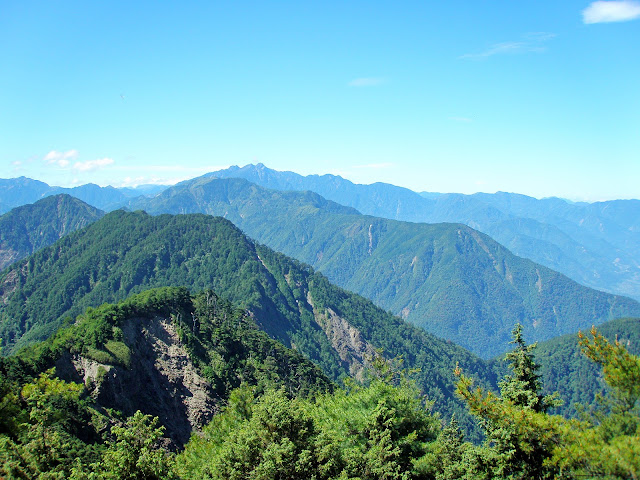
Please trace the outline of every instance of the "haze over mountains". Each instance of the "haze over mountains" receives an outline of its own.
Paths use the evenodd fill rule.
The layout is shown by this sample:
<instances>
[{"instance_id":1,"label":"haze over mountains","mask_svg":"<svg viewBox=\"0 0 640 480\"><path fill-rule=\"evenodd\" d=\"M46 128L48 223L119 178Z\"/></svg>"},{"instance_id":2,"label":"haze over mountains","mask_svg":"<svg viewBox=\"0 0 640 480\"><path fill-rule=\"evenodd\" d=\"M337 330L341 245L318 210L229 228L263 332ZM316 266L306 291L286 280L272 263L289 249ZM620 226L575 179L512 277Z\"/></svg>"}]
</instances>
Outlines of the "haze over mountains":
<instances>
[{"instance_id":1,"label":"haze over mountains","mask_svg":"<svg viewBox=\"0 0 640 480\"><path fill-rule=\"evenodd\" d=\"M0 179L0 214L4 213L15 207L36 202L46 197L61 194L68 194L83 201L96 208L107 211L119 208L130 198L142 195L149 195L157 193L167 187L158 185L143 185L133 188L115 188L110 186L102 187L95 184L87 184L70 188L51 186L43 182L23 177L9 179Z\"/></svg>"},{"instance_id":2,"label":"haze over mountains","mask_svg":"<svg viewBox=\"0 0 640 480\"><path fill-rule=\"evenodd\" d=\"M445 222L462 223L489 235L517 255L525 257L566 275L581 284L611 293L640 299L640 200L624 200L590 203L573 203L557 198L539 200L522 195L507 193L465 195L452 193L417 193L407 189L386 184L359 185L334 175L314 175L304 176L291 172L279 172L258 164L212 172L207 175L222 178L244 178L263 187L280 190L314 191L327 199L355 208L362 213L391 219L431 223ZM68 193L102 210L109 210L123 206L138 195L154 195L166 187L152 185L121 189L91 185L65 189L22 177L17 179L0 180L0 214L16 206L34 202L46 195Z\"/></svg>"},{"instance_id":3,"label":"haze over mountains","mask_svg":"<svg viewBox=\"0 0 640 480\"><path fill-rule=\"evenodd\" d=\"M557 198L539 200L523 195L501 192L494 194L420 194L404 188L382 183L359 185L334 175L319 175L302 176L292 172L278 172L259 164L240 168L234 167L209 174L220 178L244 178L263 187L281 190L310 190L341 204L351 206L366 214L399 220L430 223L445 222L463 223L492 237L514 253L556 270L585 285L608 292L640 298L640 200L623 200L576 204Z\"/></svg>"}]
</instances>

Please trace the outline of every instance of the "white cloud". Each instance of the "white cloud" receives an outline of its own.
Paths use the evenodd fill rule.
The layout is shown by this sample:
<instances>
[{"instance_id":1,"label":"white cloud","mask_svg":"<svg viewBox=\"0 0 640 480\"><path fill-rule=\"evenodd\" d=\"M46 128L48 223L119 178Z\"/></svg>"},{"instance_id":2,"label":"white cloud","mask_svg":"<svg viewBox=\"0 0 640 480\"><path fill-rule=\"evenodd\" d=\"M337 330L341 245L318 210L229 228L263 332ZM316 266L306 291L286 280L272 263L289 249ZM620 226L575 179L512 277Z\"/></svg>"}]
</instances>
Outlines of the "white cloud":
<instances>
[{"instance_id":1,"label":"white cloud","mask_svg":"<svg viewBox=\"0 0 640 480\"><path fill-rule=\"evenodd\" d=\"M13 161L12 164L15 167L20 167L22 165L22 161L16 160L17 161Z\"/></svg>"},{"instance_id":2,"label":"white cloud","mask_svg":"<svg viewBox=\"0 0 640 480\"><path fill-rule=\"evenodd\" d=\"M172 181L174 179L163 178L155 176L143 176L133 177L127 176L120 182L119 187L130 187L134 188L140 185L172 185L185 179L183 179Z\"/></svg>"},{"instance_id":3,"label":"white cloud","mask_svg":"<svg viewBox=\"0 0 640 480\"><path fill-rule=\"evenodd\" d=\"M596 1L591 3L587 8L582 11L583 21L586 24L616 22L627 21L640 18L640 2L628 0L614 1Z\"/></svg>"},{"instance_id":4,"label":"white cloud","mask_svg":"<svg viewBox=\"0 0 640 480\"><path fill-rule=\"evenodd\" d=\"M385 83L385 79L378 77L365 77L361 78L357 78L350 81L347 85L354 87L368 87L380 85Z\"/></svg>"},{"instance_id":5,"label":"white cloud","mask_svg":"<svg viewBox=\"0 0 640 480\"><path fill-rule=\"evenodd\" d=\"M545 43L556 36L556 34L545 32L531 32L523 35L522 40L497 43L491 46L482 52L465 54L459 57L463 59L484 59L495 55L508 54L538 53L546 51L546 47Z\"/></svg>"},{"instance_id":6,"label":"white cloud","mask_svg":"<svg viewBox=\"0 0 640 480\"><path fill-rule=\"evenodd\" d=\"M72 169L82 172L90 171L105 167L113 164L114 160L110 158L104 158L100 159L92 160L81 162L75 162Z\"/></svg>"},{"instance_id":7,"label":"white cloud","mask_svg":"<svg viewBox=\"0 0 640 480\"><path fill-rule=\"evenodd\" d=\"M70 163L70 160L77 158L78 154L78 151L74 149L64 152L60 152L53 150L46 154L43 160L49 165L55 164L63 168L67 167Z\"/></svg>"}]
</instances>

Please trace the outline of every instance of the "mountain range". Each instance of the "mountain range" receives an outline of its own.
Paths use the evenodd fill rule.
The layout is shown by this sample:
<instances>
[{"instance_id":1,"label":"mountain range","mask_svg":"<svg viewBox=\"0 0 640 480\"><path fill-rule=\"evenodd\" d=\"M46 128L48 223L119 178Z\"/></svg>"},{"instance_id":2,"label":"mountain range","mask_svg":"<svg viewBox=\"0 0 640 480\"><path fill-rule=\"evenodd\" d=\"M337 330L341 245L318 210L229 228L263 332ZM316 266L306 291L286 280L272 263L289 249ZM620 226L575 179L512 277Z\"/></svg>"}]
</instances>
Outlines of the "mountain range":
<instances>
[{"instance_id":1,"label":"mountain range","mask_svg":"<svg viewBox=\"0 0 640 480\"><path fill-rule=\"evenodd\" d=\"M258 164L230 168L206 174L220 178L244 178L263 187L280 190L313 191L340 204L353 207L365 214L397 220L432 223L445 222L462 223L487 234L515 253L566 275L581 284L611 293L628 296L640 301L640 200L619 200L590 203L571 202L560 198L537 199L523 195L504 192L468 195L449 193L414 192L405 188L383 183L359 185L334 175L314 175L304 176L291 172L276 171ZM66 193L77 197L96 207L107 211L125 206L132 198L140 195L153 196L167 187L156 185L143 185L133 188L100 187L90 184L68 189L50 186L42 182L21 177L13 179L0 179L0 214L14 207L37 201L47 195Z\"/></svg>"},{"instance_id":2,"label":"mountain range","mask_svg":"<svg viewBox=\"0 0 640 480\"><path fill-rule=\"evenodd\" d=\"M359 377L378 350L389 358L401 354L408 367L421 367L417 376L420 388L436 401L436 409L445 415L455 412L466 431L474 435L475 427L453 395L452 369L456 364L475 375L481 383L495 389L496 379L506 372L499 358L486 363L457 346L429 335L374 307L370 302L335 287L310 268L251 241L226 220L202 215L157 216L119 211L95 221L102 213L69 196L59 195L13 211L10 217L30 221L16 238L49 221L55 227L61 219L72 220L50 239L79 227L78 219L93 224L71 233L0 274L0 330L4 354L18 351L32 359L36 352L50 352L50 347L32 349L34 340L64 337L65 333L55 333L58 327L79 323L96 315L89 307L129 297L130 293L142 292L143 298L155 298L144 289L167 285L184 285L199 291L213 286L242 307L237 312L279 340L311 359L336 381L351 375ZM559 391L566 404L557 412L575 416L574 402L592 405L595 394L605 391L597 380L597 368L580 354L575 333L540 343L536 351L546 391ZM151 341L155 348L177 349L179 343L167 322L147 326L127 320L128 349L109 339L99 352L89 347L86 360L65 361L56 363L63 378L92 383L100 365L109 371L133 355L158 355L161 351L137 350ZM239 180L200 179L180 185L198 196L200 204L211 197L207 185L226 185L226 199L236 198L229 194L234 188L248 196L246 203L268 215L265 205L283 196L284 202L295 207L293 220L307 225L309 213L365 217L352 208L340 206L311 193L273 192ZM141 382L137 375L166 377L169 373L127 371L113 370L117 383L94 384L94 395L110 407L131 413L140 405L150 403L125 394L117 403L114 389L126 388L122 382ZM634 353L640 347L640 318L609 321L598 328L609 337L620 339ZM200 423L178 416L179 424L166 420L177 446L184 443L186 433L210 416L216 401L209 399L197 414ZM220 345L217 332L213 337L205 335L189 355L203 355L211 363L211 350ZM169 418L174 400L163 395L148 411ZM190 329L200 329L199 322L185 311L177 316ZM227 216L242 215L243 210L229 202ZM188 386L167 384L166 389L174 395ZM174 195L185 200L179 187ZM258 194L272 196L268 203ZM175 362L164 358L158 365ZM90 332L84 332L85 338L94 338ZM446 232L450 225L439 225ZM112 307L100 307L102 313Z\"/></svg>"},{"instance_id":3,"label":"mountain range","mask_svg":"<svg viewBox=\"0 0 640 480\"><path fill-rule=\"evenodd\" d=\"M91 183L70 188L51 186L43 182L23 177L9 179L0 179L0 214L5 213L16 207L36 202L46 197L62 194L68 194L83 201L96 208L107 211L119 208L131 198L143 195L152 195L166 188L166 186L156 185L141 185L134 188L117 188L109 186L103 187Z\"/></svg>"},{"instance_id":4,"label":"mountain range","mask_svg":"<svg viewBox=\"0 0 640 480\"><path fill-rule=\"evenodd\" d=\"M427 225L378 219L361 215L355 209L337 204L310 192L285 192L265 190L242 180L218 180L206 177L177 185L152 198L140 197L129 202L129 207L144 209L155 214L200 212L227 217L253 237L324 272L335 283L365 296L384 308L442 337L453 341L488 359L508 349L509 333L515 320L524 323L527 335L533 340L544 340L619 316L638 315L635 303L623 298L607 296L576 285L560 275L517 258L488 238L468 228L457 228L451 224ZM75 209L70 196L62 196L55 200L51 197L0 216L0 250L5 265L57 239L64 233L99 218L102 213L89 207ZM22 226L14 229L17 220Z\"/></svg>"},{"instance_id":5,"label":"mountain range","mask_svg":"<svg viewBox=\"0 0 640 480\"><path fill-rule=\"evenodd\" d=\"M338 176L330 175L316 175L302 176L296 173L275 171L260 164L217 171L206 175L221 178L243 178L263 187L280 190L313 191L328 199L347 206L351 206L368 215L405 221L433 223L444 222L462 223L489 235L516 254L532 260L564 274L578 282L596 289L640 299L640 200L620 200L591 203L574 203L558 198L537 199L523 195L501 192L494 194L479 193L474 195L417 193L402 187L381 183L366 185L355 184Z\"/></svg>"},{"instance_id":6,"label":"mountain range","mask_svg":"<svg viewBox=\"0 0 640 480\"><path fill-rule=\"evenodd\" d=\"M496 383L494 375L488 365L459 346L433 336L374 306L370 301L334 286L323 276L309 267L252 241L230 222L221 218L202 215L169 215L151 216L143 212L128 213L120 210L110 213L87 227L65 236L57 242L14 264L0 274L0 336L3 340L3 353L12 353L37 341L51 337L59 327L73 323L73 319L87 308L118 301L149 288L172 286L186 287L195 292L211 289L246 311L266 333L316 362L331 379L339 380L349 376L360 377L366 365L380 349L389 357L402 356L408 368L421 367L416 377L421 389L435 401L438 409L448 414L455 412L461 416L461 422L471 428L471 423L455 395L453 371L457 364L489 385Z\"/></svg>"},{"instance_id":7,"label":"mountain range","mask_svg":"<svg viewBox=\"0 0 640 480\"><path fill-rule=\"evenodd\" d=\"M225 217L258 241L310 265L327 276L332 282L372 300L378 305L434 334L454 342L487 359L507 351L511 329L516 322L523 323L525 334L532 340L544 340L622 316L640 316L640 304L630 299L589 289L552 270L516 256L486 235L460 224L431 224L404 222L362 215L355 210L327 200L315 193L271 190L262 188L245 180L205 177L175 185L152 198L136 199L128 206L155 214L203 213Z\"/></svg>"}]
</instances>

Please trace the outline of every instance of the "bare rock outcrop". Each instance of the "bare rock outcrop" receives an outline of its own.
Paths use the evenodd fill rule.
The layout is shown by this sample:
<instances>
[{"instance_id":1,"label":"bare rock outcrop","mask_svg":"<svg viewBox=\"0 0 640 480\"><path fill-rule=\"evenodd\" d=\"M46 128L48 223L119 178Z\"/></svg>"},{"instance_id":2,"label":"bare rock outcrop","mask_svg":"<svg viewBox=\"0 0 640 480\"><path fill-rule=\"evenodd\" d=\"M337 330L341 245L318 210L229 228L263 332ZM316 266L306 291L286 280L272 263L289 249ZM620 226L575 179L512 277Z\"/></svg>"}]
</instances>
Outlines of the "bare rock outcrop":
<instances>
[{"instance_id":1,"label":"bare rock outcrop","mask_svg":"<svg viewBox=\"0 0 640 480\"><path fill-rule=\"evenodd\" d=\"M374 358L376 354L376 350L372 345L362 338L361 332L355 327L348 323L348 321L328 307L324 312L320 312L315 306L310 293L307 293L307 302L312 306L314 314L315 320L325 333L331 344L338 354L340 358L348 367L350 375L361 380L364 372L369 363L370 359Z\"/></svg>"},{"instance_id":2,"label":"bare rock outcrop","mask_svg":"<svg viewBox=\"0 0 640 480\"><path fill-rule=\"evenodd\" d=\"M117 410L128 416L139 410L146 414L157 416L166 429L165 434L170 440L172 448L181 448L189 439L192 432L201 429L212 417L218 408L218 401L208 381L198 373L185 348L181 343L174 324L163 318L157 317L151 320L140 318L130 319L123 327L123 340L131 350L130 367L99 364L94 360L78 355L66 355L56 365L58 375L65 379L84 383L92 396L100 406Z\"/></svg>"}]
</instances>

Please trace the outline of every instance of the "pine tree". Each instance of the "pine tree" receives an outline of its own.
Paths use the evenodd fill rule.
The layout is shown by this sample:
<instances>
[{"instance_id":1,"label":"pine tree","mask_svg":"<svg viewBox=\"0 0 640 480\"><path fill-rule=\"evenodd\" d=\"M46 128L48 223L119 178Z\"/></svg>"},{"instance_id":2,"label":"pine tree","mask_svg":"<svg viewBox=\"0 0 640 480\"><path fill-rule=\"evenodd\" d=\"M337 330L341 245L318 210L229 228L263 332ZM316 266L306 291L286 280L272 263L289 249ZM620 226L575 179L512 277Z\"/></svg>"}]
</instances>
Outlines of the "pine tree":
<instances>
[{"instance_id":1,"label":"pine tree","mask_svg":"<svg viewBox=\"0 0 640 480\"><path fill-rule=\"evenodd\" d=\"M516 345L514 349L504 356L514 375L507 375L499 384L502 399L515 405L528 408L536 412L545 413L552 407L558 405L557 395L547 396L542 395L541 375L538 373L539 365L535 363L533 352L537 346L537 343L526 345L522 333L522 325L518 323L512 331L513 340L509 343Z\"/></svg>"},{"instance_id":2,"label":"pine tree","mask_svg":"<svg viewBox=\"0 0 640 480\"><path fill-rule=\"evenodd\" d=\"M456 392L467 401L472 413L478 416L487 438L483 454L486 458L475 463L490 471L491 478L528 479L554 479L558 473L558 467L547 465L559 435L555 428L540 427L548 417L544 414L551 406L558 405L555 396L542 396L540 377L533 355L536 345L527 345L522 336L522 326L517 324L512 333L515 348L505 356L513 373L500 382L501 397L497 396L491 392L484 394L480 389L472 390L472 379L462 375L460 370L456 368L456 373L460 378Z\"/></svg>"}]
</instances>

